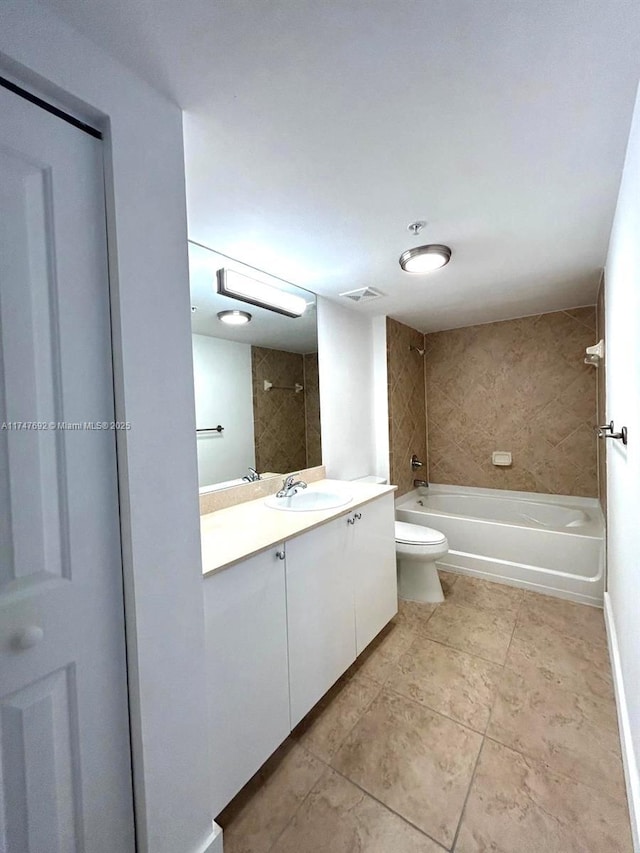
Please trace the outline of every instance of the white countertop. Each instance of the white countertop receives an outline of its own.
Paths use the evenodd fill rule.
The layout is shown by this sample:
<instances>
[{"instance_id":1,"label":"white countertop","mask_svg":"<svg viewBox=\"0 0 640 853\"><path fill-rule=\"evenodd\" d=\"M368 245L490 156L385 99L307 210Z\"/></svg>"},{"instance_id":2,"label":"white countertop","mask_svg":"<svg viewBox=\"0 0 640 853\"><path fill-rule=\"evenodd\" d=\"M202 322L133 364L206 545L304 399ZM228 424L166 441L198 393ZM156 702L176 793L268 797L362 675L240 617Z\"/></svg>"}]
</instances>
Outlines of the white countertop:
<instances>
[{"instance_id":1,"label":"white countertop","mask_svg":"<svg viewBox=\"0 0 640 853\"><path fill-rule=\"evenodd\" d=\"M325 479L309 484L308 490L343 490L354 496L349 503L333 509L300 512L273 509L266 506L264 497L203 515L200 520L201 526L202 570L205 577L231 564L242 560L276 544L310 530L334 518L349 514L353 509L381 496L396 490L397 486Z\"/></svg>"}]
</instances>

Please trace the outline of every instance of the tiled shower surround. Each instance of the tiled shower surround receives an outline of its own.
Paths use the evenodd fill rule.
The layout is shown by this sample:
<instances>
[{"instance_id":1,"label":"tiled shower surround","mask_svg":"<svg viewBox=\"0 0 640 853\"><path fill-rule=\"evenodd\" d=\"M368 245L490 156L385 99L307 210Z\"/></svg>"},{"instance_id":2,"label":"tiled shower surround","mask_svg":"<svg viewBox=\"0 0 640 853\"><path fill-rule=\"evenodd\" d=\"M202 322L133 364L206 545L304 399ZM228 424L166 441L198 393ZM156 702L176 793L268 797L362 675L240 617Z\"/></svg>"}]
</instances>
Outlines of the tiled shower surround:
<instances>
[{"instance_id":1,"label":"tiled shower surround","mask_svg":"<svg viewBox=\"0 0 640 853\"><path fill-rule=\"evenodd\" d=\"M425 477L427 468L427 437L425 407L424 359L416 352L410 350L410 346L424 349L424 334L387 317L387 355L389 415L390 465L391 482L398 486L398 496L412 490L414 478ZM414 453L426 466L415 473L411 470L410 460Z\"/></svg>"},{"instance_id":2,"label":"tiled shower surround","mask_svg":"<svg viewBox=\"0 0 640 853\"><path fill-rule=\"evenodd\" d=\"M389 396L392 482L399 484L399 494L411 490L410 454L423 452L419 438L424 390L420 388L417 363L423 361L425 372L429 479L436 483L582 496L598 496L597 448L595 435L597 370L584 363L585 348L596 343L596 307L588 307L428 334L424 336L395 321L388 321ZM514 463L505 469L491 465L491 454L496 450L511 451ZM413 339L426 350L424 361L408 349ZM401 456L395 453L397 447L403 448Z\"/></svg>"},{"instance_id":3,"label":"tiled shower surround","mask_svg":"<svg viewBox=\"0 0 640 853\"><path fill-rule=\"evenodd\" d=\"M297 353L251 346L256 467L259 471L288 472L321 465L319 394L317 354L304 355ZM274 385L293 389L296 384L303 386L304 391L297 393L293 390L282 390L275 387L265 393L263 380L268 380Z\"/></svg>"}]
</instances>

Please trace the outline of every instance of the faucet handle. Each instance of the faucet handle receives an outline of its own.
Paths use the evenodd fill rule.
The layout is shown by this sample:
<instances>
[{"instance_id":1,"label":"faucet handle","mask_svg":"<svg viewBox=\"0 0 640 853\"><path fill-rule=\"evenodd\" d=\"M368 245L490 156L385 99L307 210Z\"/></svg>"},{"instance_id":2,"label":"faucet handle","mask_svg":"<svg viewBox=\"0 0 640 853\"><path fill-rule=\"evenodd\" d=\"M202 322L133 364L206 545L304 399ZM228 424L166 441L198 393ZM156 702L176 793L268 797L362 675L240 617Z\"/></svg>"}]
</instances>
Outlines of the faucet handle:
<instances>
[{"instance_id":1,"label":"faucet handle","mask_svg":"<svg viewBox=\"0 0 640 853\"><path fill-rule=\"evenodd\" d=\"M411 467L414 471L422 467L423 467L424 463L418 459L417 455L413 454L411 458Z\"/></svg>"}]
</instances>

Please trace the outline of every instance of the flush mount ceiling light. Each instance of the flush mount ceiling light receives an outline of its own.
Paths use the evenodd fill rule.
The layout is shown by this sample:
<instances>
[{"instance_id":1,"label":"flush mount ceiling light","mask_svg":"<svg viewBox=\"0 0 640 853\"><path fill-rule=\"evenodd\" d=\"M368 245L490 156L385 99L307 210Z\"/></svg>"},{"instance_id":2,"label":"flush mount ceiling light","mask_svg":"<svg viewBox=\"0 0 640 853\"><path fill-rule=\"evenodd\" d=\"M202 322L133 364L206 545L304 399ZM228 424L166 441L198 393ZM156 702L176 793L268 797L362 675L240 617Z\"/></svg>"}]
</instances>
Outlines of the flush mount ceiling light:
<instances>
[{"instance_id":1,"label":"flush mount ceiling light","mask_svg":"<svg viewBox=\"0 0 640 853\"><path fill-rule=\"evenodd\" d=\"M400 265L405 272L415 274L423 274L431 272L445 266L449 261L451 257L451 249L445 245L439 244L431 244L413 248L403 252L399 259Z\"/></svg>"},{"instance_id":2,"label":"flush mount ceiling light","mask_svg":"<svg viewBox=\"0 0 640 853\"><path fill-rule=\"evenodd\" d=\"M244 325L250 322L253 316L248 312L236 310L226 310L217 313L217 316L220 321L228 325L236 325L234 326Z\"/></svg>"},{"instance_id":3,"label":"flush mount ceiling light","mask_svg":"<svg viewBox=\"0 0 640 853\"><path fill-rule=\"evenodd\" d=\"M451 249L447 246L440 244L429 244L410 249L402 253L399 259L400 266L406 272L413 274L425 274L436 270L446 265L451 257ZM416 238L428 223L422 219L411 223L407 226L407 230L411 231Z\"/></svg>"},{"instance_id":4,"label":"flush mount ceiling light","mask_svg":"<svg viewBox=\"0 0 640 853\"><path fill-rule=\"evenodd\" d=\"M219 269L217 273L217 293L291 317L299 317L305 312L307 305L305 298L282 290L277 287L228 269Z\"/></svg>"}]
</instances>

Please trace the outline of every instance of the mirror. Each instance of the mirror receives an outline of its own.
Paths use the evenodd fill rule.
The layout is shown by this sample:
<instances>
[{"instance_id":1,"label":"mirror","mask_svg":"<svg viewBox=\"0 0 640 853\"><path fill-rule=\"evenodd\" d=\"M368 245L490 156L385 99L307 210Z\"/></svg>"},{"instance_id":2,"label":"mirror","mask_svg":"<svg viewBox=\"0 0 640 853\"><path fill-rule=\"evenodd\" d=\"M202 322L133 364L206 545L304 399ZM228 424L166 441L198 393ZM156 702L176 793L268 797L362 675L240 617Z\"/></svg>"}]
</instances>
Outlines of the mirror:
<instances>
[{"instance_id":1,"label":"mirror","mask_svg":"<svg viewBox=\"0 0 640 853\"><path fill-rule=\"evenodd\" d=\"M189 242L189 258L199 483L201 492L240 484L253 467L263 478L321 465L320 413L317 346L316 301L314 294L222 254ZM297 317L286 316L268 308L245 302L217 292L218 270L236 273L282 292L304 297L304 313ZM218 318L219 312L247 312L251 319L243 325L227 325ZM232 319L243 319L236 313Z\"/></svg>"}]
</instances>

